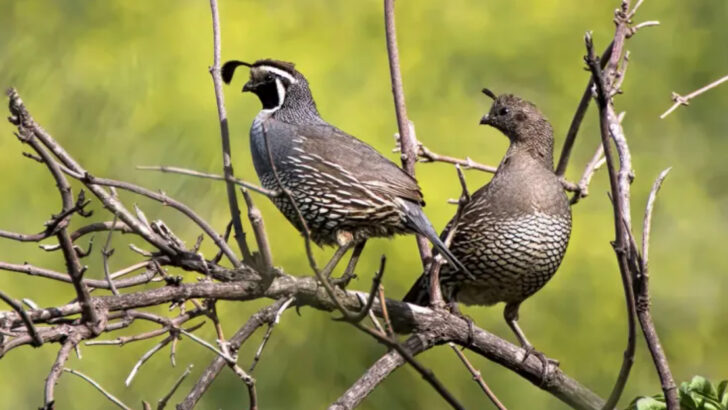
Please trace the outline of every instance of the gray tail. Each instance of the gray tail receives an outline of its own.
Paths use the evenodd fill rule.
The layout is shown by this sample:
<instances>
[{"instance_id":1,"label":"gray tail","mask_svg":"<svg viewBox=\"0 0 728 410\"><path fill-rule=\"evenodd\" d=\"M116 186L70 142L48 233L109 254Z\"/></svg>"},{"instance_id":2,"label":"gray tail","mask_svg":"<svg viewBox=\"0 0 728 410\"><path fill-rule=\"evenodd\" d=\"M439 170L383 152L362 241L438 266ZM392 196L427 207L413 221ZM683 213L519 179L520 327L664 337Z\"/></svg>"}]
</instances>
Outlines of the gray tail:
<instances>
[{"instance_id":1,"label":"gray tail","mask_svg":"<svg viewBox=\"0 0 728 410\"><path fill-rule=\"evenodd\" d=\"M422 306L430 306L429 280L429 276L426 274L422 274L408 292L403 299L404 302L410 303Z\"/></svg>"},{"instance_id":2,"label":"gray tail","mask_svg":"<svg viewBox=\"0 0 728 410\"><path fill-rule=\"evenodd\" d=\"M433 245L436 250L453 266L458 270L473 278L472 274L450 251L441 240L420 206L406 201L405 206L407 218L407 223L417 232L425 236Z\"/></svg>"}]
</instances>

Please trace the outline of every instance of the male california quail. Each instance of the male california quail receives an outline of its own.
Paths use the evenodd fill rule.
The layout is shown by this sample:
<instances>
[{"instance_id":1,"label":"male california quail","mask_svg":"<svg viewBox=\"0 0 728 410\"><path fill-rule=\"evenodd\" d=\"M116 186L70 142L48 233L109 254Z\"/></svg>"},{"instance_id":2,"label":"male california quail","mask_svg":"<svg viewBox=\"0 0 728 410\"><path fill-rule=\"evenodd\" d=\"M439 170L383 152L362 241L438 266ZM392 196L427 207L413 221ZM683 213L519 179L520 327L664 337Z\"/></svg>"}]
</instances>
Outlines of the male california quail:
<instances>
[{"instance_id":1,"label":"male california quail","mask_svg":"<svg viewBox=\"0 0 728 410\"><path fill-rule=\"evenodd\" d=\"M222 79L229 84L236 68L241 65L250 67L250 78L241 91L255 92L264 107L254 120L250 130L251 150L255 169L263 186L272 190L280 190L276 174L297 205L310 232L311 239L319 245L333 245L338 243L342 248L352 243L362 245L369 237L388 237L395 234L416 233L426 236L449 261L457 266L462 267L441 241L422 209L424 201L416 180L370 146L324 121L318 112L306 79L290 62L266 59L251 64L239 61L228 61L222 68ZM299 216L286 194L272 198L276 206L299 231L303 230Z\"/></svg>"},{"instance_id":2,"label":"male california quail","mask_svg":"<svg viewBox=\"0 0 728 410\"><path fill-rule=\"evenodd\" d=\"M534 350L517 324L519 306L523 301L541 288L555 273L565 253L571 232L571 214L568 201L559 179L553 171L553 131L548 121L533 104L512 95L496 96L485 88L484 93L495 100L490 111L479 123L491 125L505 134L510 139L510 145L492 180L471 195L471 200L464 206L450 249L474 276L475 280L469 279L446 266L442 268L440 279L443 296L448 302L458 301L468 305L490 305L505 301L504 317L524 348L530 353ZM429 304L429 279L423 274L405 297L405 301L425 306ZM453 226L451 220L442 236Z\"/></svg>"}]
</instances>

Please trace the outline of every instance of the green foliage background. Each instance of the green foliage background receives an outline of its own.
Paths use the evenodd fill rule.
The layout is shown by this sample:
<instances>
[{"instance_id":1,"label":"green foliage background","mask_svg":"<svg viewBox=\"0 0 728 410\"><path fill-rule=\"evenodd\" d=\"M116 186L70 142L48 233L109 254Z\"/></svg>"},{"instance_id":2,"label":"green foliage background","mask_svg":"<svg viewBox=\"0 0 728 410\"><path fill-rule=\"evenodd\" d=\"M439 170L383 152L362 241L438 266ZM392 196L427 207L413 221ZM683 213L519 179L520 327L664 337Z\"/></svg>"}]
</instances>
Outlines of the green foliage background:
<instances>
[{"instance_id":1,"label":"green foliage background","mask_svg":"<svg viewBox=\"0 0 728 410\"><path fill-rule=\"evenodd\" d=\"M17 87L34 115L90 172L161 189L190 205L222 231L228 219L224 187L209 181L137 171L135 165L164 163L213 172L221 170L219 132L208 65L212 63L210 14L207 1L141 1L1 0L0 5L0 85ZM728 236L728 170L726 166L728 87L711 91L662 121L657 118L670 104L670 91L691 91L728 72L726 0L692 2L648 0L641 9L637 20L660 19L661 27L645 29L627 43L632 55L623 95L617 98L618 109L627 111L625 122L637 177L633 186L633 217L639 222L649 187L661 169L674 166L657 204L650 255L654 317L677 380L687 380L696 373L718 381L727 375L728 260L724 254ZM397 6L398 33L408 108L420 140L435 151L497 165L508 143L499 133L476 124L490 104L478 91L485 85L499 93L514 92L536 102L553 122L559 148L588 77L582 60L584 31L592 30L600 51L613 35L612 14L617 1L547 0L538 1L400 0ZM396 127L388 76L381 1L221 1L223 59L279 58L293 61L308 78L323 117L386 153L390 152ZM601 395L607 395L617 374L626 338L624 302L612 248L613 226L603 169L591 184L592 195L574 208L574 233L562 268L549 284L521 307L522 326L536 347L561 361L561 368ZM315 310L288 311L255 372L262 409L321 409L346 389L385 349L367 337ZM137 359L156 342L149 341L118 347L85 347L82 360L72 358L67 366L84 371L130 405L161 398L189 362L197 366L180 391L186 393L212 354L187 340L180 343L177 368L171 368L166 353L155 355L127 389L122 382ZM0 228L30 233L42 230L41 223L60 207L57 193L44 167L26 159L9 123L0 122ZM36 408L42 401L42 385L59 346L17 349L0 361L0 396L4 409ZM366 289L381 253L390 259L384 281L389 297L401 297L420 271L412 237L373 241L367 248L355 288ZM361 408L444 408L444 403L411 368L402 368L377 389ZM472 360L509 409L561 409L564 405L512 373L479 357ZM243 80L226 89L237 175L256 181L248 152L247 130L260 105L254 97L238 93ZM429 204L426 211L438 228L444 225L455 209L445 201L459 194L454 169L444 164L418 165L418 177ZM257 197L271 235L275 262L291 273L308 274L301 239L265 198ZM486 408L490 405L448 348L437 348L421 357L468 408ZM73 297L72 288L14 273L0 271L0 288L14 297L29 297L44 307L65 303ZM59 408L103 409L112 406L80 379L64 374L56 391ZM247 392L231 373L225 370L200 405L201 409L246 407ZM659 384L642 341L622 403L659 391ZM5 240L0 243L0 260L62 269L61 255ZM591 111L578 141L568 176L575 180L598 143L595 110ZM139 203L151 218L163 218L190 244L198 233L174 212L139 198L125 195L126 204ZM465 309L484 328L512 340L499 307ZM226 331L231 334L262 302L221 304ZM116 236L112 270L136 259L121 236ZM88 277L102 277L98 247L89 262ZM474 189L490 177L471 171L467 178ZM249 363L260 334L242 352L241 363ZM137 333L150 328L143 324L121 334ZM212 326L206 325L200 334L212 339ZM209 257L214 251L209 242L202 249ZM332 250L317 252L322 259Z\"/></svg>"}]
</instances>

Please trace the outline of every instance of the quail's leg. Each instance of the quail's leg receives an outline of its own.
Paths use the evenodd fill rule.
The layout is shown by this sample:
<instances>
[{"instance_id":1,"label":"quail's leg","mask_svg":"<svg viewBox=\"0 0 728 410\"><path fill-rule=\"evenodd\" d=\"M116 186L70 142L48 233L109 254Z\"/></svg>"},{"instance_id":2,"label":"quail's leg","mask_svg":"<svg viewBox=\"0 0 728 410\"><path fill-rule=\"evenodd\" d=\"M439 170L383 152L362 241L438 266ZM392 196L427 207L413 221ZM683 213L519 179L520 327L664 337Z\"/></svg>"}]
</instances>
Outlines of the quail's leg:
<instances>
[{"instance_id":1,"label":"quail's leg","mask_svg":"<svg viewBox=\"0 0 728 410\"><path fill-rule=\"evenodd\" d=\"M342 288L346 288L351 280L356 277L354 270L358 262L360 256L365 246L366 242L365 240L358 243L354 246L353 252L348 264L344 272L341 277L332 280L333 284Z\"/></svg>"},{"instance_id":2,"label":"quail's leg","mask_svg":"<svg viewBox=\"0 0 728 410\"><path fill-rule=\"evenodd\" d=\"M559 365L559 362L555 360L547 358L544 354L536 350L528 340L523 332L520 328L517 322L519 317L518 310L520 306L520 302L515 303L507 303L504 312L504 317L509 326L513 331L518 339L521 346L526 352L523 359L524 362L530 355L536 356L542 363L542 383L546 382L548 374L548 369L550 364Z\"/></svg>"},{"instance_id":3,"label":"quail's leg","mask_svg":"<svg viewBox=\"0 0 728 410\"><path fill-rule=\"evenodd\" d=\"M346 252L351 248L352 244L348 243L349 244L340 245L337 249L332 257L329 261L325 266L321 272L323 273L326 278L330 278L333 271Z\"/></svg>"}]
</instances>

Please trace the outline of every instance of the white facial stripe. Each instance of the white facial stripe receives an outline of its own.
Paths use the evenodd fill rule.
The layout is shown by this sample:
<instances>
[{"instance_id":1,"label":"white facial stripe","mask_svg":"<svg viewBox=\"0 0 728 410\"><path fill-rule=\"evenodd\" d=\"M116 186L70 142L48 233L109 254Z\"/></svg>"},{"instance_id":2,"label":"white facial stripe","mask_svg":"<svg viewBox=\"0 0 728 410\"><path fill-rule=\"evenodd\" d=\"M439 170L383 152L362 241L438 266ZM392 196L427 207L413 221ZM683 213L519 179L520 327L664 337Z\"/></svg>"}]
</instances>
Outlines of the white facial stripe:
<instances>
[{"instance_id":1,"label":"white facial stripe","mask_svg":"<svg viewBox=\"0 0 728 410\"><path fill-rule=\"evenodd\" d=\"M292 75L287 72L276 67L275 67L263 65L258 67L260 69L277 75L283 77L287 79L292 83L297 83L297 81Z\"/></svg>"},{"instance_id":2,"label":"white facial stripe","mask_svg":"<svg viewBox=\"0 0 728 410\"><path fill-rule=\"evenodd\" d=\"M286 90L281 79L277 78L276 79L276 84L278 96L278 104L275 110L277 110L283 105L285 98L286 94Z\"/></svg>"}]
</instances>

